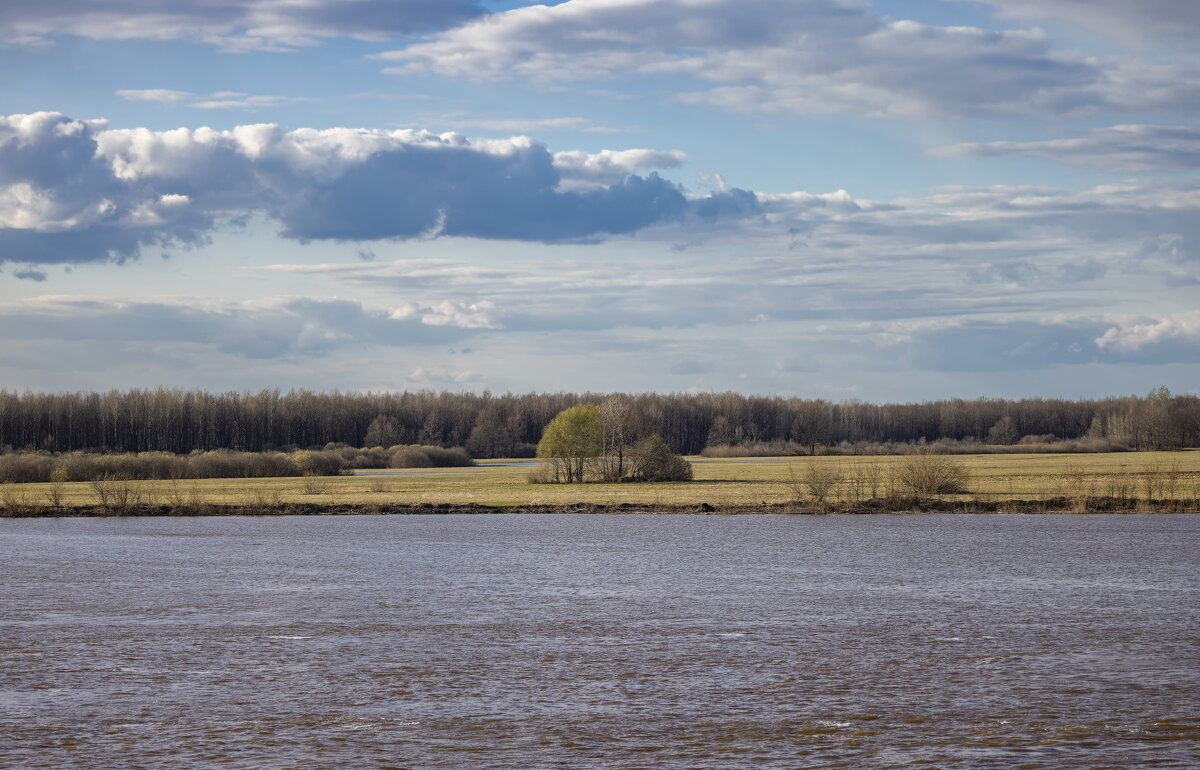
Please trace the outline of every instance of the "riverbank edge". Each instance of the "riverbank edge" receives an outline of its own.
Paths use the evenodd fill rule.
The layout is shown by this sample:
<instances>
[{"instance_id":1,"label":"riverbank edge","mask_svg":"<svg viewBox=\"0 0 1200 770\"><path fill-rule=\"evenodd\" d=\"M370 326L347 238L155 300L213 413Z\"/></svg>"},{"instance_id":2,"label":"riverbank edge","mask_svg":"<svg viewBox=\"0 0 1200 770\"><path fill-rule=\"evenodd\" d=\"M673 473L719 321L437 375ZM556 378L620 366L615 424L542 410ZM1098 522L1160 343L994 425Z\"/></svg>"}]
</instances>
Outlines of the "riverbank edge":
<instances>
[{"instance_id":1,"label":"riverbank edge","mask_svg":"<svg viewBox=\"0 0 1200 770\"><path fill-rule=\"evenodd\" d=\"M723 515L784 514L806 515L917 514L949 513L978 514L1200 513L1200 500L1138 501L1115 498L1093 498L1086 500L1058 497L1043 500L967 501L920 500L871 500L855 502L832 502L823 506L805 502L764 503L755 505L632 503L577 503L554 505L493 505L478 503L386 503L292 502L272 504L243 504L203 503L180 505L132 505L120 508L95 505L62 507L34 506L0 511L0 518L152 517L246 516L517 514L680 514Z\"/></svg>"}]
</instances>

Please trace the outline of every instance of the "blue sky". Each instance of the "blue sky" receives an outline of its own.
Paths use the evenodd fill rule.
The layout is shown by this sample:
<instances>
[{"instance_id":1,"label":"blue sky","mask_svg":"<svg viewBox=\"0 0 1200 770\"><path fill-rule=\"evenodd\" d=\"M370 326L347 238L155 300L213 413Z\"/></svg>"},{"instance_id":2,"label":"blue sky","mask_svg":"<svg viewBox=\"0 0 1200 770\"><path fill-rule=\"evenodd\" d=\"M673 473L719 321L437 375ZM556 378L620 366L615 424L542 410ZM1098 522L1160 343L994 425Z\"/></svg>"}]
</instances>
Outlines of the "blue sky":
<instances>
[{"instance_id":1,"label":"blue sky","mask_svg":"<svg viewBox=\"0 0 1200 770\"><path fill-rule=\"evenodd\" d=\"M1200 388L1200 6L1188 0L788 0L570 0L546 6L470 0L231 0L224 2L9 0L0 13L0 388L58 390L169 386L216 389L726 391L882 401L985 396L1091 396Z\"/></svg>"}]
</instances>

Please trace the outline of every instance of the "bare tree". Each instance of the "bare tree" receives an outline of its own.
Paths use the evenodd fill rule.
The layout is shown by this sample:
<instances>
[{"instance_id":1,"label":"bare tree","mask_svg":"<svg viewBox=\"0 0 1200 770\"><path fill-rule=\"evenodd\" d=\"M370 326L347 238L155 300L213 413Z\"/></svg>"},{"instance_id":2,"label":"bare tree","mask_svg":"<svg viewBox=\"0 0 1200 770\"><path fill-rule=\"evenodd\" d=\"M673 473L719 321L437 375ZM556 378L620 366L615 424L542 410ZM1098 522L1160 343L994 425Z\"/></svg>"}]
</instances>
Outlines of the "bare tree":
<instances>
[{"instance_id":1,"label":"bare tree","mask_svg":"<svg viewBox=\"0 0 1200 770\"><path fill-rule=\"evenodd\" d=\"M619 481L625 477L628 456L642 432L635 414L629 401L621 396L610 396L599 405L599 412L602 442L601 476L607 481Z\"/></svg>"}]
</instances>

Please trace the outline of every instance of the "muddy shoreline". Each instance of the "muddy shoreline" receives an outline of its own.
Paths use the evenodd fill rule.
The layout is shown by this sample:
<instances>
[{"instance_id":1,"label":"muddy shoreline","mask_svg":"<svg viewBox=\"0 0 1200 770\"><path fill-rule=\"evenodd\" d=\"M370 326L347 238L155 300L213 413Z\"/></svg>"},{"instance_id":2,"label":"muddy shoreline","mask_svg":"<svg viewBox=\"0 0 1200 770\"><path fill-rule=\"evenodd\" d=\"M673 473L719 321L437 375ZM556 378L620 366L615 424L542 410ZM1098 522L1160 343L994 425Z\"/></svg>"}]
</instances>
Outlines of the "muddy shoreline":
<instances>
[{"instance_id":1,"label":"muddy shoreline","mask_svg":"<svg viewBox=\"0 0 1200 770\"><path fill-rule=\"evenodd\" d=\"M489 505L478 503L385 503L351 504L332 502L283 503L264 505L229 504L159 505L134 505L118 508L95 505L54 508L47 506L31 506L17 510L0 510L0 518L144 517L381 515L516 514L646 514L740 515L769 514L821 515L960 513L965 514L1007 513L1032 514L1063 513L1200 513L1199 501L1135 501L1116 498L1094 498L1086 500L1059 497L1044 500L964 501L914 500L910 501L872 500L849 503L831 503L823 507L808 503L790 503L743 505L635 503L610 504L585 502L562 505Z\"/></svg>"}]
</instances>

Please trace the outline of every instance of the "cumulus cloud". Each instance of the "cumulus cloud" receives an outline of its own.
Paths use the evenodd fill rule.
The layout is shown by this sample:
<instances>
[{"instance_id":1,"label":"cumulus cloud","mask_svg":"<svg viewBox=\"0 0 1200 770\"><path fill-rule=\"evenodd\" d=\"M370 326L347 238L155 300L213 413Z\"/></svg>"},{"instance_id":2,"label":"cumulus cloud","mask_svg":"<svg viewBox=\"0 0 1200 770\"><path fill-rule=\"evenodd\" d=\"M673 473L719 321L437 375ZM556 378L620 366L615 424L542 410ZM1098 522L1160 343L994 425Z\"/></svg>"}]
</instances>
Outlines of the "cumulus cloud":
<instances>
[{"instance_id":1,"label":"cumulus cloud","mask_svg":"<svg viewBox=\"0 0 1200 770\"><path fill-rule=\"evenodd\" d=\"M1064 22L1073 26L1080 25L1123 38L1160 45L1165 41L1183 42L1192 47L1200 33L1200 6L1192 0L1140 0L1133 2L1126 0L975 0L996 8L1001 16L1020 19L1051 19Z\"/></svg>"},{"instance_id":2,"label":"cumulus cloud","mask_svg":"<svg viewBox=\"0 0 1200 770\"><path fill-rule=\"evenodd\" d=\"M476 79L522 76L544 82L615 78L629 75L687 77L712 85L677 95L682 100L734 109L880 116L1070 114L1101 111L1194 110L1200 106L1200 80L1193 66L1104 61L1055 50L1040 31L994 31L965 27L940 27L877 16L868 6L851 0L803 0L782 5L776 0L573 0L554 6L532 6L486 16L408 47L378 55L393 73L427 72Z\"/></svg>"},{"instance_id":3,"label":"cumulus cloud","mask_svg":"<svg viewBox=\"0 0 1200 770\"><path fill-rule=\"evenodd\" d=\"M229 131L112 129L101 122L76 121L53 112L0 118L0 261L72 262L133 257L144 246L202 242L220 221L262 214L279 224L283 236L299 240L336 239L351 241L444 236L551 242L595 239L691 218L704 221L751 216L757 211L755 195L735 189L694 197L655 173L638 177L634 169L678 165L681 154L641 150L553 154L543 145L525 137L472 141L459 134L338 128L285 130L270 124L238 127Z\"/></svg>"},{"instance_id":4,"label":"cumulus cloud","mask_svg":"<svg viewBox=\"0 0 1200 770\"><path fill-rule=\"evenodd\" d=\"M178 2L174 0L6 0L0 15L0 42L12 45L44 45L61 35L114 40L197 40L230 51L265 50L289 50L312 44L323 38L344 37L377 40L449 27L483 13L480 0L306 0L302 2L279 2L275 0L226 0L222 2Z\"/></svg>"},{"instance_id":5,"label":"cumulus cloud","mask_svg":"<svg viewBox=\"0 0 1200 770\"><path fill-rule=\"evenodd\" d=\"M1200 354L1200 310L1167 315L1147 322L1132 322L1111 327L1094 340L1099 348L1131 353L1140 352L1157 346L1188 347L1190 355Z\"/></svg>"},{"instance_id":6,"label":"cumulus cloud","mask_svg":"<svg viewBox=\"0 0 1200 770\"><path fill-rule=\"evenodd\" d=\"M963 143L933 150L934 155L962 157L1038 157L1110 172L1149 173L1200 169L1200 127L1185 125L1119 125L1094 130L1082 137L1038 141L1014 142Z\"/></svg>"},{"instance_id":7,"label":"cumulus cloud","mask_svg":"<svg viewBox=\"0 0 1200 770\"><path fill-rule=\"evenodd\" d=\"M664 151L645 149L618 150L605 150L595 154L581 151L568 151L553 153L554 166L561 176L560 188L577 189L601 187L614 184L644 169L656 168L661 169L679 167L686 159L685 154L678 150Z\"/></svg>"}]
</instances>

